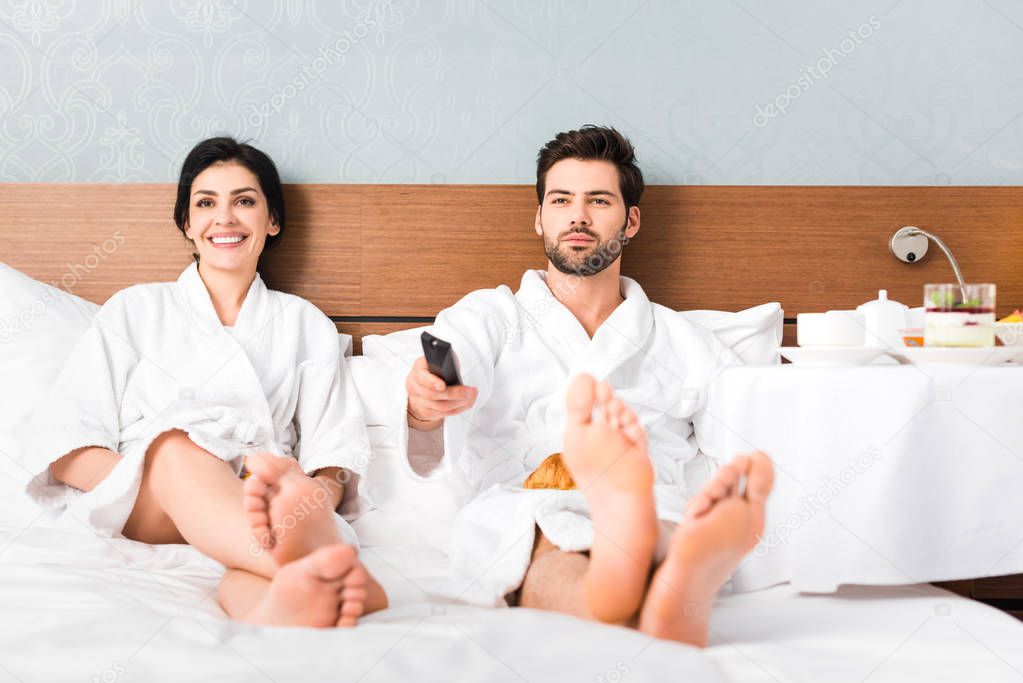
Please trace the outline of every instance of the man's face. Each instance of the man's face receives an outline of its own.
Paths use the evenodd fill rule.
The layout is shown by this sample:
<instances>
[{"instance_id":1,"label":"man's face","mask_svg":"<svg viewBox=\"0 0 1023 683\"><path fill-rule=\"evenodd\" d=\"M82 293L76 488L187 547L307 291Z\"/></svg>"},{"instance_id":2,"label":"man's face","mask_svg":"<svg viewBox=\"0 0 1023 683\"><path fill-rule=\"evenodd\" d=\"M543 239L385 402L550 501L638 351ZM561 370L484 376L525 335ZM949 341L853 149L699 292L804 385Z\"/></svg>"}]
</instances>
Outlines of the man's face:
<instances>
[{"instance_id":1,"label":"man's face","mask_svg":"<svg viewBox=\"0 0 1023 683\"><path fill-rule=\"evenodd\" d=\"M547 256L552 264L562 273L586 277L595 275L613 264L619 257L626 241L635 235L639 228L639 207L626 207L621 195L618 171L612 162L565 159L551 166L546 175L545 194L537 212L535 226L537 233L543 237Z\"/></svg>"}]
</instances>

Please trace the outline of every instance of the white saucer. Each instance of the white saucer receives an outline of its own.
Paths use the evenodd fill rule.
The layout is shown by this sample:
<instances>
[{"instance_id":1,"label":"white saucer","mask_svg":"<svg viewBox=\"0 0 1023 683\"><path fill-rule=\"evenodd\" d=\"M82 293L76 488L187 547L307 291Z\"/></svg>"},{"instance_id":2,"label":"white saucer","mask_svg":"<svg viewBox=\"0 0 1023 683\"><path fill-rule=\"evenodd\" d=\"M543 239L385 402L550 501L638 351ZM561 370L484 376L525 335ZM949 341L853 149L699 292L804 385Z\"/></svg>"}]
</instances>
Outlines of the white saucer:
<instances>
[{"instance_id":1,"label":"white saucer","mask_svg":"<svg viewBox=\"0 0 1023 683\"><path fill-rule=\"evenodd\" d=\"M899 361L915 364L950 363L955 364L967 364L976 366L987 365L997 365L1012 361L1020 362L1023 358L1023 348L1019 347L1004 347L969 348L933 347L905 347L897 352L891 352Z\"/></svg>"},{"instance_id":2,"label":"white saucer","mask_svg":"<svg viewBox=\"0 0 1023 683\"><path fill-rule=\"evenodd\" d=\"M854 347L782 347L778 350L782 356L794 364L813 367L834 367L866 365L886 354L882 348Z\"/></svg>"}]
</instances>

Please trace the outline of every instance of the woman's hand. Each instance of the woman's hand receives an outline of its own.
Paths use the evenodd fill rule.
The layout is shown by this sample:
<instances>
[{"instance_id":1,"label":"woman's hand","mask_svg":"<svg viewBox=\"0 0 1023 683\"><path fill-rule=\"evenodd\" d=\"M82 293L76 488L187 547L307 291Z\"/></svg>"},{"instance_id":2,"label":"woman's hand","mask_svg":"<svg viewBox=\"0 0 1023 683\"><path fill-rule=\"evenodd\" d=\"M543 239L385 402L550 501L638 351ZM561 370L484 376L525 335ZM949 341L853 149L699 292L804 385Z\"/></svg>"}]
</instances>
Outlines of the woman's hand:
<instances>
[{"instance_id":1,"label":"woman's hand","mask_svg":"<svg viewBox=\"0 0 1023 683\"><path fill-rule=\"evenodd\" d=\"M83 491L90 491L106 478L121 459L121 455L108 449L99 447L83 447L70 452L54 462L50 466L50 471L54 479L71 487Z\"/></svg>"}]
</instances>

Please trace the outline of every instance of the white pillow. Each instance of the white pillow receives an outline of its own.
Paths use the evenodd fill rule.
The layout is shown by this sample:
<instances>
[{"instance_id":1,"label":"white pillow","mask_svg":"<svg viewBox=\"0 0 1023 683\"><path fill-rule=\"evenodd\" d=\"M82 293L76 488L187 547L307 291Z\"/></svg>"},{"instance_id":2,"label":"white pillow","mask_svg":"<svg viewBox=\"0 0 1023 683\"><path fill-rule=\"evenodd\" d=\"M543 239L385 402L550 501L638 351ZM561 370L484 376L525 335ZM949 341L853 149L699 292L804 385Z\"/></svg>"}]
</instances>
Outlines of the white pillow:
<instances>
[{"instance_id":1,"label":"white pillow","mask_svg":"<svg viewBox=\"0 0 1023 683\"><path fill-rule=\"evenodd\" d=\"M399 430L404 426L391 424L396 414L392 392L399 392L404 399L404 382L413 362L422 355L420 336L430 326L421 326L384 335L369 335L363 338L363 358L352 358L351 367L361 396L368 426L388 427L382 431L388 435L387 447L393 447ZM783 312L779 303L771 302L737 312L705 310L686 311L678 313L691 322L710 330L747 365L760 365L780 363L779 352L783 330ZM382 447L386 444L380 442L373 445Z\"/></svg>"},{"instance_id":2,"label":"white pillow","mask_svg":"<svg viewBox=\"0 0 1023 683\"><path fill-rule=\"evenodd\" d=\"M0 524L11 523L31 512L31 504L21 492L29 474L20 466L23 460L16 431L37 411L46 408L40 405L78 340L88 328L99 306L52 286L39 282L0 262L0 377L4 378L0 390Z\"/></svg>"},{"instance_id":3,"label":"white pillow","mask_svg":"<svg viewBox=\"0 0 1023 683\"><path fill-rule=\"evenodd\" d=\"M680 316L711 331L747 365L766 365L780 363L779 350L783 336L784 314L779 302L771 302L733 313L724 311L704 310L680 311Z\"/></svg>"},{"instance_id":4,"label":"white pillow","mask_svg":"<svg viewBox=\"0 0 1023 683\"><path fill-rule=\"evenodd\" d=\"M389 362L400 363L409 366L419 357L423 355L421 339L422 332L430 330L430 326L426 325L383 335L370 335L363 338L363 355Z\"/></svg>"},{"instance_id":5,"label":"white pillow","mask_svg":"<svg viewBox=\"0 0 1023 683\"><path fill-rule=\"evenodd\" d=\"M780 363L779 350L783 333L784 313L779 302L770 302L737 312L705 310L679 311L680 315L689 321L710 330L725 345L738 355L746 365L760 365ZM404 365L406 369L422 354L420 335L429 326L422 326L385 335L370 335L363 339L363 355L386 362Z\"/></svg>"}]
</instances>

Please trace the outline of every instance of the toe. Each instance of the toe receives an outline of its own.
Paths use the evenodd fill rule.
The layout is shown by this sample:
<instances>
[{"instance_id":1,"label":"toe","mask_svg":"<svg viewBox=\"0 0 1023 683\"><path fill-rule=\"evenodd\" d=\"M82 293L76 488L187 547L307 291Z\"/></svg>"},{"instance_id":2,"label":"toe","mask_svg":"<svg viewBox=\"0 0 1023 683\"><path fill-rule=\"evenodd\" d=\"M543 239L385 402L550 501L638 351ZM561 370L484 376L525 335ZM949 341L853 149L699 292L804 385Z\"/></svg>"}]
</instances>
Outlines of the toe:
<instances>
[{"instance_id":1,"label":"toe","mask_svg":"<svg viewBox=\"0 0 1023 683\"><path fill-rule=\"evenodd\" d=\"M268 487L275 485L288 470L288 463L293 460L289 458L282 458L265 453L256 453L246 457L245 466L252 476L248 479L255 479Z\"/></svg>"},{"instance_id":2,"label":"toe","mask_svg":"<svg viewBox=\"0 0 1023 683\"><path fill-rule=\"evenodd\" d=\"M733 463L722 468L717 478L718 483L724 488L723 496L731 495L736 492L739 483L742 476L741 468Z\"/></svg>"},{"instance_id":3,"label":"toe","mask_svg":"<svg viewBox=\"0 0 1023 683\"><path fill-rule=\"evenodd\" d=\"M344 587L341 592L341 599L345 602L355 602L364 603L368 595L368 590L364 587Z\"/></svg>"},{"instance_id":4,"label":"toe","mask_svg":"<svg viewBox=\"0 0 1023 683\"><path fill-rule=\"evenodd\" d=\"M344 578L343 585L344 589L365 589L368 582L368 575L364 567L353 559L354 565Z\"/></svg>"},{"instance_id":5,"label":"toe","mask_svg":"<svg viewBox=\"0 0 1023 683\"><path fill-rule=\"evenodd\" d=\"M591 422L595 398L595 380L591 375L581 374L574 378L569 387L566 399L566 408L567 418L570 423L581 424L587 424Z\"/></svg>"},{"instance_id":6,"label":"toe","mask_svg":"<svg viewBox=\"0 0 1023 683\"><path fill-rule=\"evenodd\" d=\"M596 386L596 402L599 404L597 413L602 422L606 423L610 422L609 405L613 397L613 388L606 382L599 382Z\"/></svg>"},{"instance_id":7,"label":"toe","mask_svg":"<svg viewBox=\"0 0 1023 683\"><path fill-rule=\"evenodd\" d=\"M729 495L734 491L740 476L737 469L730 463L720 469L711 481L704 486L701 492L707 496L712 502L719 500Z\"/></svg>"},{"instance_id":8,"label":"toe","mask_svg":"<svg viewBox=\"0 0 1023 683\"><path fill-rule=\"evenodd\" d=\"M357 603L346 603L341 610L336 625L340 628L350 628L355 626L359 617L361 616L363 609L363 605L358 605L357 609L353 606ZM346 607L349 612L353 611L357 611L357 614L346 613Z\"/></svg>"},{"instance_id":9,"label":"toe","mask_svg":"<svg viewBox=\"0 0 1023 683\"><path fill-rule=\"evenodd\" d=\"M749 456L751 463L746 484L746 498L752 502L759 503L765 502L773 487L774 476L772 460L765 454L758 451Z\"/></svg>"},{"instance_id":10,"label":"toe","mask_svg":"<svg viewBox=\"0 0 1023 683\"><path fill-rule=\"evenodd\" d=\"M343 544L337 544L316 549L305 558L296 561L305 563L307 571L318 579L324 581L340 581L350 570L355 560L354 549Z\"/></svg>"},{"instance_id":11,"label":"toe","mask_svg":"<svg viewBox=\"0 0 1023 683\"><path fill-rule=\"evenodd\" d=\"M627 409L624 402L617 398L613 398L607 404L608 423L611 428L616 430L620 430L622 426L622 416Z\"/></svg>"},{"instance_id":12,"label":"toe","mask_svg":"<svg viewBox=\"0 0 1023 683\"><path fill-rule=\"evenodd\" d=\"M626 406L619 419L621 424L621 430L626 436L631 441L635 444L645 444L646 440L646 433L636 414Z\"/></svg>"},{"instance_id":13,"label":"toe","mask_svg":"<svg viewBox=\"0 0 1023 683\"><path fill-rule=\"evenodd\" d=\"M701 492L692 497L686 505L685 514L689 517L699 517L711 508L713 504L713 499L704 492Z\"/></svg>"},{"instance_id":14,"label":"toe","mask_svg":"<svg viewBox=\"0 0 1023 683\"><path fill-rule=\"evenodd\" d=\"M353 600L349 601L345 601L340 610L342 616L347 616L354 619L362 615L364 608L364 603L359 600Z\"/></svg>"},{"instance_id":15,"label":"toe","mask_svg":"<svg viewBox=\"0 0 1023 683\"><path fill-rule=\"evenodd\" d=\"M633 410L623 403L622 402L623 408L619 416L619 420L623 428L633 424L638 423L638 418Z\"/></svg>"},{"instance_id":16,"label":"toe","mask_svg":"<svg viewBox=\"0 0 1023 683\"><path fill-rule=\"evenodd\" d=\"M354 626L357 622L358 618L362 616L365 610L365 605L366 593L365 589L345 589L341 594L341 604L337 622L337 626L342 627L349 627Z\"/></svg>"},{"instance_id":17,"label":"toe","mask_svg":"<svg viewBox=\"0 0 1023 683\"><path fill-rule=\"evenodd\" d=\"M627 424L622 427L623 433L635 444L641 444L645 442L646 435L641 425L637 422L631 424Z\"/></svg>"},{"instance_id":18,"label":"toe","mask_svg":"<svg viewBox=\"0 0 1023 683\"><path fill-rule=\"evenodd\" d=\"M248 520L251 532L256 543L268 550L272 545L268 505L266 497L267 487L258 476L250 476L243 484L243 509Z\"/></svg>"},{"instance_id":19,"label":"toe","mask_svg":"<svg viewBox=\"0 0 1023 683\"><path fill-rule=\"evenodd\" d=\"M749 454L742 454L735 457L730 464L743 476L747 476L749 473L751 465L751 459Z\"/></svg>"},{"instance_id":20,"label":"toe","mask_svg":"<svg viewBox=\"0 0 1023 683\"><path fill-rule=\"evenodd\" d=\"M243 507L248 512L266 512L268 506L266 498L267 487L255 477L251 477L243 483Z\"/></svg>"}]
</instances>

